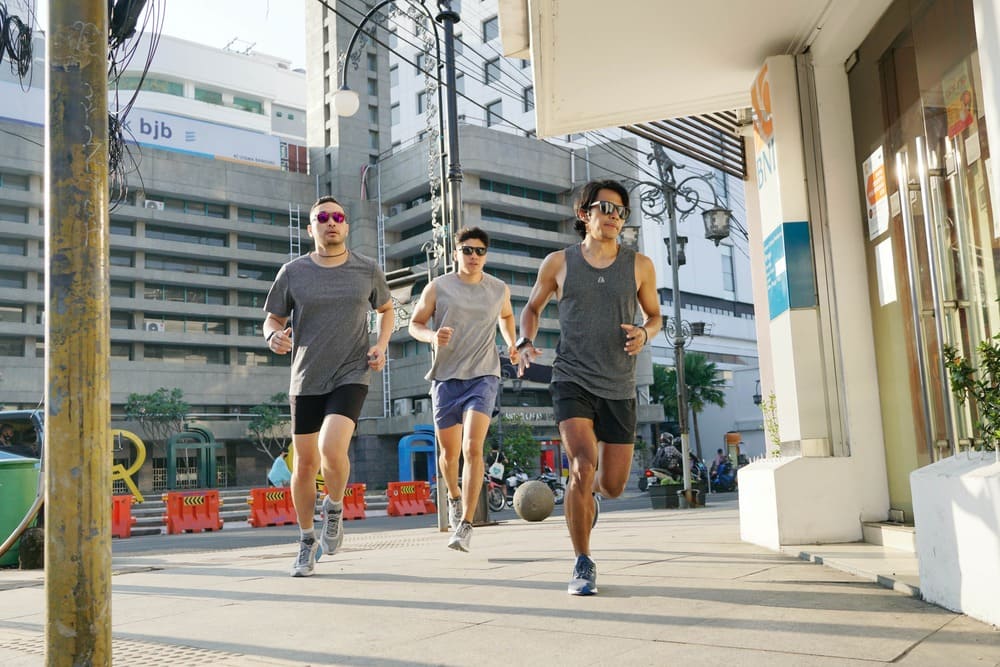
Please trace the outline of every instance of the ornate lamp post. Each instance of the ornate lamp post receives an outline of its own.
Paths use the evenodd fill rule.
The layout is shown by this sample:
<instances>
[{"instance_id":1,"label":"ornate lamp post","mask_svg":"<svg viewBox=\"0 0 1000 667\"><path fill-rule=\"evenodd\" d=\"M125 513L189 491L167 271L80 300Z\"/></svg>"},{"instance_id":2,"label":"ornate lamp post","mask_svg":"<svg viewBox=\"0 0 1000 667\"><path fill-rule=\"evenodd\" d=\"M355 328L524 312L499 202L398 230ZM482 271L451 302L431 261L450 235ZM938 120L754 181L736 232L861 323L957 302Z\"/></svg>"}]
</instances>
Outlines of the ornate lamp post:
<instances>
[{"instance_id":1,"label":"ornate lamp post","mask_svg":"<svg viewBox=\"0 0 1000 667\"><path fill-rule=\"evenodd\" d=\"M681 434L682 448L684 492L690 504L693 499L689 459L690 446L688 426L688 397L684 374L684 345L694 335L689 324L681 319L679 280L679 268L682 261L677 225L679 216L682 220L695 211L701 210L707 238L718 244L729 235L729 223L733 212L723 206L711 182L712 174L694 174L678 181L674 173L675 167L682 167L669 157L661 145L653 144L653 153L648 156L648 162L656 162L660 182L642 181L633 186L640 188L640 206L645 214L662 223L665 216L669 226L669 238L664 240L668 247L672 278L673 304L673 318L664 318L663 333L673 344L677 385L678 421Z\"/></svg>"},{"instance_id":2,"label":"ornate lamp post","mask_svg":"<svg viewBox=\"0 0 1000 667\"><path fill-rule=\"evenodd\" d=\"M351 54L369 20L382 18L381 9L390 5L390 17L401 15L414 19L420 24L425 16L432 29L433 44L428 39L428 49L433 45L435 64L427 73L432 72L437 94L437 139L430 142L431 160L439 162L439 173L435 176L432 169L432 240L423 247L428 256L428 280L433 279L436 267L440 267L442 273L447 273L454 269L451 248L453 231L461 227L462 209L461 183L463 178L459 155L457 97L454 40L454 26L460 19L459 14L451 8L451 0L436 0L437 14L433 13L426 0L383 0L373 6L365 15L352 34L347 50L340 55L340 75L339 88L332 98L334 109L339 116L353 116L360 106L360 96L347 85L347 64L349 60L357 66L358 55ZM434 194L437 187L443 184L446 203L440 224L437 218L438 202ZM408 12L400 12L396 7L405 3L409 8ZM443 107L447 118L447 125L441 111ZM441 53L442 43L444 47L444 58Z\"/></svg>"}]
</instances>

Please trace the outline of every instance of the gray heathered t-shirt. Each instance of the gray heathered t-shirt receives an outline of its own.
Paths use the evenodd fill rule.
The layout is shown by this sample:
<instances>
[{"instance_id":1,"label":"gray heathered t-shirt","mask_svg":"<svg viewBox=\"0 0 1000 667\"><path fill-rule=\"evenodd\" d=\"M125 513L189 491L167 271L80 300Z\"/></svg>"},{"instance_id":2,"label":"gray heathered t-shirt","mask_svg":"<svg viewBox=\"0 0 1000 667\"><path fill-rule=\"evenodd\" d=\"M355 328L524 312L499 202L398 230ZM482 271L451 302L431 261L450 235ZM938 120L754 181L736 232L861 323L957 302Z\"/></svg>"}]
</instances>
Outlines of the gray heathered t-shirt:
<instances>
[{"instance_id":1,"label":"gray heathered t-shirt","mask_svg":"<svg viewBox=\"0 0 1000 667\"><path fill-rule=\"evenodd\" d=\"M566 274L558 307L560 334L551 380L573 382L597 396L614 400L636 398L636 357L627 355L624 349L627 335L620 325L634 323L638 306L634 251L621 246L615 261L604 269L594 268L584 260L580 244L565 249Z\"/></svg>"},{"instance_id":2,"label":"gray heathered t-shirt","mask_svg":"<svg viewBox=\"0 0 1000 667\"><path fill-rule=\"evenodd\" d=\"M434 279L435 295L434 330L443 326L453 327L454 331L448 345L438 348L432 366L425 379L429 380L468 379L490 375L500 377L500 363L495 341L498 320L503 306L506 289L503 281L484 273L481 281L473 284L464 282L453 273Z\"/></svg>"},{"instance_id":3,"label":"gray heathered t-shirt","mask_svg":"<svg viewBox=\"0 0 1000 667\"><path fill-rule=\"evenodd\" d=\"M370 258L351 252L343 265L331 267L318 266L307 254L287 263L280 269L267 297L264 310L279 317L291 317L293 344L289 395L325 395L338 387L352 384L368 385L370 372L367 363L367 353L372 343L367 330L368 312L385 304L391 296L384 274Z\"/></svg>"}]
</instances>

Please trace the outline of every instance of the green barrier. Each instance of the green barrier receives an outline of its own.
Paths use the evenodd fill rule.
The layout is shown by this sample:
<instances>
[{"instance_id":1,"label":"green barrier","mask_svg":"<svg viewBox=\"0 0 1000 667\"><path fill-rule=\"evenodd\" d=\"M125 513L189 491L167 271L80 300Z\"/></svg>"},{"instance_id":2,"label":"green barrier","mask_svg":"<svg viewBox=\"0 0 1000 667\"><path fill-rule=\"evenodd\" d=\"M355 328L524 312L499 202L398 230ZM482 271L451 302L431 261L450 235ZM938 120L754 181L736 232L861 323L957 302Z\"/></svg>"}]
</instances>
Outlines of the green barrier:
<instances>
[{"instance_id":1,"label":"green barrier","mask_svg":"<svg viewBox=\"0 0 1000 667\"><path fill-rule=\"evenodd\" d=\"M0 543L7 539L21 522L35 499L39 473L38 460L0 453ZM13 547L0 557L0 566L18 566L19 540Z\"/></svg>"}]
</instances>

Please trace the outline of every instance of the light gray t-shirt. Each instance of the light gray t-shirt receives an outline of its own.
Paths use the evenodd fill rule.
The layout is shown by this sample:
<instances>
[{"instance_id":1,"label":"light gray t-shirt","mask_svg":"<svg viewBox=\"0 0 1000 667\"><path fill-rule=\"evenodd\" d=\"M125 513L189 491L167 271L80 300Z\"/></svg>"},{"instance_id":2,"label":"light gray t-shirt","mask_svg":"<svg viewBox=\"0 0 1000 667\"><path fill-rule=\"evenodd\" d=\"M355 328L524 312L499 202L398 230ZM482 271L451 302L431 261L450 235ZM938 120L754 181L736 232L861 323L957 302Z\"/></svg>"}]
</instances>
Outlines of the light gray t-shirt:
<instances>
[{"instance_id":1,"label":"light gray t-shirt","mask_svg":"<svg viewBox=\"0 0 1000 667\"><path fill-rule=\"evenodd\" d=\"M290 395L322 395L349 384L369 384L370 376L367 360L367 352L371 345L367 328L369 310L385 305L391 296L384 274L373 260L352 251L343 265L331 267L318 266L307 254L287 263L280 269L266 299L264 310L278 317L291 317L293 336Z\"/></svg>"},{"instance_id":2,"label":"light gray t-shirt","mask_svg":"<svg viewBox=\"0 0 1000 667\"><path fill-rule=\"evenodd\" d=\"M504 302L507 287L501 280L484 273L481 281L474 283L463 282L455 272L436 278L433 283L435 290L435 308L433 319L435 329L445 326L453 327L454 331L448 345L437 349L432 366L425 379L441 381L451 379L466 380L489 375L500 377L500 363L495 341L498 321Z\"/></svg>"},{"instance_id":3,"label":"light gray t-shirt","mask_svg":"<svg viewBox=\"0 0 1000 667\"><path fill-rule=\"evenodd\" d=\"M552 382L573 382L597 396L614 400L636 398L636 358L623 352L627 336L620 324L635 324L638 302L635 275L635 252L620 246L618 256L610 266L600 269L591 266L582 255L582 246L578 244L565 249L566 274L558 307L560 334L552 375Z\"/></svg>"}]
</instances>

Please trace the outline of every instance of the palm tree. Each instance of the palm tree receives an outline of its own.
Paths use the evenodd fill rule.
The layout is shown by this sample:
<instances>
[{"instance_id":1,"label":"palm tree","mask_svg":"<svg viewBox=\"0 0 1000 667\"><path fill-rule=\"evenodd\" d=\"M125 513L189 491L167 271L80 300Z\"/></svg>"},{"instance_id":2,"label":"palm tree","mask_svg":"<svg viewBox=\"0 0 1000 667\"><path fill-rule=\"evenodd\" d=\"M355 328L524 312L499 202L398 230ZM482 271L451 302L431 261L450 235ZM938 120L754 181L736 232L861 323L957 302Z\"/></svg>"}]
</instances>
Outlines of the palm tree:
<instances>
[{"instance_id":1,"label":"palm tree","mask_svg":"<svg viewBox=\"0 0 1000 667\"><path fill-rule=\"evenodd\" d=\"M687 388L688 404L692 414L692 425L695 438L695 447L697 458L702 459L700 437L697 416L709 403L721 407L725 407L725 395L721 388L724 384L724 379L718 375L716 364L709 362L705 356L697 353L685 354L685 383ZM674 369L661 366L654 366L654 382L651 388L652 401L664 405L665 416L677 418L676 373Z\"/></svg>"}]
</instances>

